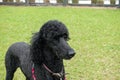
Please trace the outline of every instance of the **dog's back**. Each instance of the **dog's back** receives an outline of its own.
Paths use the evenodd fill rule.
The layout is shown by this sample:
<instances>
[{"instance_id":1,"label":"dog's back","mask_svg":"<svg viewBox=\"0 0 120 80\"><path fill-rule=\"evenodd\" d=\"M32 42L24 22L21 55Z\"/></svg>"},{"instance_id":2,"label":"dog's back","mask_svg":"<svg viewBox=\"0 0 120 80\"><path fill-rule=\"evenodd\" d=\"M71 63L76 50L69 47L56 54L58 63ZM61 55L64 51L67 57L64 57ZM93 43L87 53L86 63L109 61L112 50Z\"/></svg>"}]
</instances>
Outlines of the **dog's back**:
<instances>
[{"instance_id":1,"label":"dog's back","mask_svg":"<svg viewBox=\"0 0 120 80\"><path fill-rule=\"evenodd\" d=\"M25 66L23 65L28 65L29 67L28 62L29 64L31 60L30 53L30 46L24 42L19 42L15 43L9 47L9 48L6 54L5 59L6 73L6 80L12 80L14 75L14 73L18 67L22 66L21 65ZM22 69L24 69L23 67L21 70L28 72L28 71Z\"/></svg>"}]
</instances>

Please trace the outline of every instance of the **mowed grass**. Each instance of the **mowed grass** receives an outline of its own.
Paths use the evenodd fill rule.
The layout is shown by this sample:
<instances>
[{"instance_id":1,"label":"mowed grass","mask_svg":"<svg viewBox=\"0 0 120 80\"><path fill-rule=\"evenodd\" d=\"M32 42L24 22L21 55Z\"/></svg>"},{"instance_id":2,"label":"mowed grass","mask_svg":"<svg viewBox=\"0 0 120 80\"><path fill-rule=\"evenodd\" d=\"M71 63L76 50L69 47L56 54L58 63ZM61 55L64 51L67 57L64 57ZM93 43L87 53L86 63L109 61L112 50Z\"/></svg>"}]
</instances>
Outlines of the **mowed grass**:
<instances>
[{"instance_id":1,"label":"mowed grass","mask_svg":"<svg viewBox=\"0 0 120 80\"><path fill-rule=\"evenodd\" d=\"M4 60L5 54L8 48L12 43L22 41L29 43L32 35L32 33L39 31L40 28L46 21L56 19L61 21L66 24L67 28L69 29L70 35L71 40L69 42L70 46L74 48L76 52L76 56L70 60L64 60L64 63L67 74L68 73L70 74L66 75L67 79L68 80L120 80L120 10L118 9L102 9L84 8L64 7L29 7L21 6L17 7L13 6L0 6L0 80L5 80L5 76L6 72L5 71ZM14 80L25 80L25 78L19 68L15 74Z\"/></svg>"}]
</instances>

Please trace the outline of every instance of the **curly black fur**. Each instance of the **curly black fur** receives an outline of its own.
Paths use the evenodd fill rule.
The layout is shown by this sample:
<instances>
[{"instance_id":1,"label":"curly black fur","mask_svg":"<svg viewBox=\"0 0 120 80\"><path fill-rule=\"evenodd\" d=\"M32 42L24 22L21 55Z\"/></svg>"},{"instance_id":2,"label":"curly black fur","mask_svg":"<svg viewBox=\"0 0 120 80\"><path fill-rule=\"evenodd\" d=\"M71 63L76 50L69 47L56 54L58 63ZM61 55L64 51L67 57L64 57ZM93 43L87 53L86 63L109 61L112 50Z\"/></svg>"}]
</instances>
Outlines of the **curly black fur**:
<instances>
[{"instance_id":1,"label":"curly black fur","mask_svg":"<svg viewBox=\"0 0 120 80\"><path fill-rule=\"evenodd\" d=\"M31 45L28 44L24 42L18 42L12 45L11 45L6 54L5 60L6 70L6 80L12 80L14 75L14 73L19 66L20 68L26 77L26 80L33 80L32 75L31 68L32 70L32 66L34 63L35 69L35 75L37 80L60 80L60 78L52 75L49 71L47 71L43 65L44 64L51 70L56 73L60 73L63 68L63 70L62 74L66 73L65 72L64 70L63 59L69 59L73 57L75 53L73 49L68 45L67 40L69 39L69 35L68 31L66 27L62 22L55 20L51 20L47 22L46 22L37 33L34 34L31 41ZM64 80L64 76L65 77L63 74L62 78L62 80Z\"/></svg>"}]
</instances>

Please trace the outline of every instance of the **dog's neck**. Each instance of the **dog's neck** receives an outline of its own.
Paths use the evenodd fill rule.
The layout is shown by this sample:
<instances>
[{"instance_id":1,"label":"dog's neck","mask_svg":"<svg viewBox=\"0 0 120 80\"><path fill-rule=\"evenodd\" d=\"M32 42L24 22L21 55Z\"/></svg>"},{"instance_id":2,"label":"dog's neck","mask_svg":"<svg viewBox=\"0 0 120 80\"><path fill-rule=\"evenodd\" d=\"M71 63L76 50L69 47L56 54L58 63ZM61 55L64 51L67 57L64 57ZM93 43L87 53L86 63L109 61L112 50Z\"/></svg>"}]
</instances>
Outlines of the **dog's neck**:
<instances>
[{"instance_id":1,"label":"dog's neck","mask_svg":"<svg viewBox=\"0 0 120 80\"><path fill-rule=\"evenodd\" d=\"M44 48L43 52L44 54L44 62L43 62L48 68L54 72L58 73L59 72L62 70L63 66L63 60L58 58L57 57L49 48Z\"/></svg>"}]
</instances>

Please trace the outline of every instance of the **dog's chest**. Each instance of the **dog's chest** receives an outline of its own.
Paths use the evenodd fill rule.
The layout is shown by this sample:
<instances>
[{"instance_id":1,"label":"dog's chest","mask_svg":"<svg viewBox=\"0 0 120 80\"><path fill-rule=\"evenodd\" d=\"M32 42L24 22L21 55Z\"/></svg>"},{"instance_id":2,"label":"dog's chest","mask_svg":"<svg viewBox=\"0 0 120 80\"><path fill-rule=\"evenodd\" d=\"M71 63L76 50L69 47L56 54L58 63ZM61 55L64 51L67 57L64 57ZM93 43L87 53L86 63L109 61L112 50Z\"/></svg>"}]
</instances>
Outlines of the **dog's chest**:
<instances>
[{"instance_id":1,"label":"dog's chest","mask_svg":"<svg viewBox=\"0 0 120 80\"><path fill-rule=\"evenodd\" d=\"M59 78L58 78L54 76L50 73L43 67L38 67L36 66L34 70L35 70L34 73L34 75L36 79L34 80L63 80L65 79Z\"/></svg>"}]
</instances>

